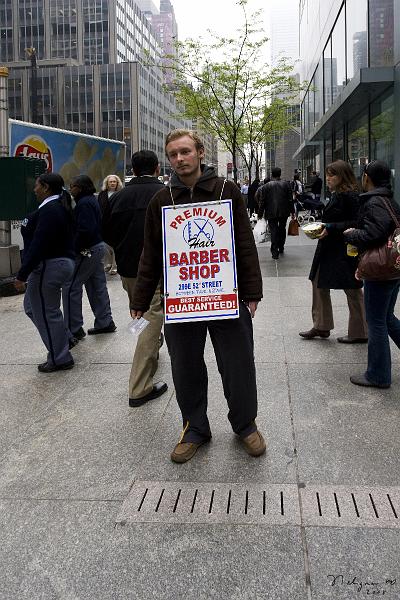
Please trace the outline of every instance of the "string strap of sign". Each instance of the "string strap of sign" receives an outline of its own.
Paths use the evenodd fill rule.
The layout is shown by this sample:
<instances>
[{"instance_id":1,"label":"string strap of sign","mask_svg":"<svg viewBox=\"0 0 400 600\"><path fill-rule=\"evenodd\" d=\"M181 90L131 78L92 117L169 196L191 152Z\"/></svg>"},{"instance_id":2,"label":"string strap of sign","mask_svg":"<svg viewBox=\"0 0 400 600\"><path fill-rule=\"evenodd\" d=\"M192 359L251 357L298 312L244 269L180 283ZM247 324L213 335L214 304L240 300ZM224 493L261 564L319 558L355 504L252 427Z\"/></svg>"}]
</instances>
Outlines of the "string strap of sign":
<instances>
[{"instance_id":1,"label":"string strap of sign","mask_svg":"<svg viewBox=\"0 0 400 600\"><path fill-rule=\"evenodd\" d=\"M227 181L228 180L224 179L220 194L219 201L222 201L222 198L224 190L225 185ZM176 208L173 196L171 184L171 182L168 186L169 188L172 204L174 207L175 208Z\"/></svg>"}]
</instances>

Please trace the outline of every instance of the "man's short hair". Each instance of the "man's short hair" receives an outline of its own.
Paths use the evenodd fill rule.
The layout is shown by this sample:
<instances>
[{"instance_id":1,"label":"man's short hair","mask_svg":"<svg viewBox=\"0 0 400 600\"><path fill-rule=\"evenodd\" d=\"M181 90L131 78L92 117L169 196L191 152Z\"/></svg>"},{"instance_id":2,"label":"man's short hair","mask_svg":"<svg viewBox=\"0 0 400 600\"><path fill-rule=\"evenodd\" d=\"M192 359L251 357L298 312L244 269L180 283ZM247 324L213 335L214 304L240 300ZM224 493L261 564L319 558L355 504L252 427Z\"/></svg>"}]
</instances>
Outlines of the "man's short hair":
<instances>
[{"instance_id":1,"label":"man's short hair","mask_svg":"<svg viewBox=\"0 0 400 600\"><path fill-rule=\"evenodd\" d=\"M271 173L272 177L277 178L279 178L281 175L281 168L277 167L273 167L275 168L272 168Z\"/></svg>"},{"instance_id":2,"label":"man's short hair","mask_svg":"<svg viewBox=\"0 0 400 600\"><path fill-rule=\"evenodd\" d=\"M182 129L176 129L167 134L165 145L165 150L169 143L178 139L182 137L186 136L190 138L194 141L195 145L197 151L204 150L204 144L202 140L196 131L192 130Z\"/></svg>"},{"instance_id":3,"label":"man's short hair","mask_svg":"<svg viewBox=\"0 0 400 600\"><path fill-rule=\"evenodd\" d=\"M159 164L159 161L157 156L153 151L149 150L141 150L133 154L131 159L133 172L136 176L149 175L153 175L155 172Z\"/></svg>"}]
</instances>

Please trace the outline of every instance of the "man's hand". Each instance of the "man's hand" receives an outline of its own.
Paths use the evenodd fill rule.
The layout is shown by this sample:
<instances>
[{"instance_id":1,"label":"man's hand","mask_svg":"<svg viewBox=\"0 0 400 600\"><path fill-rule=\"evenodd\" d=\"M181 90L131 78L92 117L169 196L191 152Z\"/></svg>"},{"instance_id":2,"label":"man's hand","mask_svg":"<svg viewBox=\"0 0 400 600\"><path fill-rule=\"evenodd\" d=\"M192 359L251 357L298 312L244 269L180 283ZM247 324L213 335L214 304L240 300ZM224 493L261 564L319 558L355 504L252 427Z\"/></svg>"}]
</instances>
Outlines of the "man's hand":
<instances>
[{"instance_id":1,"label":"man's hand","mask_svg":"<svg viewBox=\"0 0 400 600\"><path fill-rule=\"evenodd\" d=\"M25 291L26 282L16 279L14 281L14 285L15 289L19 292L21 292Z\"/></svg>"},{"instance_id":2,"label":"man's hand","mask_svg":"<svg viewBox=\"0 0 400 600\"><path fill-rule=\"evenodd\" d=\"M246 301L245 303L249 310L251 315L251 318L254 318L257 308L259 301Z\"/></svg>"},{"instance_id":3,"label":"man's hand","mask_svg":"<svg viewBox=\"0 0 400 600\"><path fill-rule=\"evenodd\" d=\"M354 229L356 228L349 228L345 230L344 230L343 234L351 233L356 230Z\"/></svg>"},{"instance_id":4,"label":"man's hand","mask_svg":"<svg viewBox=\"0 0 400 600\"><path fill-rule=\"evenodd\" d=\"M134 309L130 309L130 313L132 318L135 319L135 318L139 319L143 316L144 312L142 311L136 310Z\"/></svg>"}]
</instances>

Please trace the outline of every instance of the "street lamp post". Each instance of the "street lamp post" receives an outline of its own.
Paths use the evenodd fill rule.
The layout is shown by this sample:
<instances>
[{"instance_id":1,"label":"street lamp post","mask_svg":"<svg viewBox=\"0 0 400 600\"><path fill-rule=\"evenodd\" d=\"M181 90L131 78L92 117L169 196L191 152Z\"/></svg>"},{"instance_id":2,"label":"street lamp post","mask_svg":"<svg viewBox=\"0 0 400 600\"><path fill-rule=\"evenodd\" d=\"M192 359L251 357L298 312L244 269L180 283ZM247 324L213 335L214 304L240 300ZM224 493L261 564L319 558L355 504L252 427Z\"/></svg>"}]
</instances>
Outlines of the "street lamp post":
<instances>
[{"instance_id":1,"label":"street lamp post","mask_svg":"<svg viewBox=\"0 0 400 600\"><path fill-rule=\"evenodd\" d=\"M36 49L32 47L26 49L26 52L30 60L31 66L31 121L34 123L38 123L38 108L37 85L37 69L38 71L37 60Z\"/></svg>"}]
</instances>

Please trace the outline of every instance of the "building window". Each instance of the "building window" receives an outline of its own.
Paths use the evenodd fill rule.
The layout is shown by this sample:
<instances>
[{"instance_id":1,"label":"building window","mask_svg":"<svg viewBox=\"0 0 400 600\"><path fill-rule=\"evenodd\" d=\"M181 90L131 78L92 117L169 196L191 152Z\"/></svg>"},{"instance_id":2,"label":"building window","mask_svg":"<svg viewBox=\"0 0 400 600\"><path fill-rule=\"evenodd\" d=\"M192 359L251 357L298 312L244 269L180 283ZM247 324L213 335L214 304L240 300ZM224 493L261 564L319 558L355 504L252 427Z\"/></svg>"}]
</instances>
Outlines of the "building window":
<instances>
[{"instance_id":1,"label":"building window","mask_svg":"<svg viewBox=\"0 0 400 600\"><path fill-rule=\"evenodd\" d=\"M394 64L394 0L370 0L369 5L369 33L370 55L370 67L385 66L390 66Z\"/></svg>"},{"instance_id":2,"label":"building window","mask_svg":"<svg viewBox=\"0 0 400 600\"><path fill-rule=\"evenodd\" d=\"M323 55L323 78L324 100L324 113L328 111L332 104L332 72L331 49L331 38L329 38L328 42L324 50Z\"/></svg>"},{"instance_id":3,"label":"building window","mask_svg":"<svg viewBox=\"0 0 400 600\"><path fill-rule=\"evenodd\" d=\"M394 111L394 100L393 91L385 94L371 104L370 142L371 152L371 159L377 159L385 161L393 170L394 166L394 134L395 130Z\"/></svg>"},{"instance_id":4,"label":"building window","mask_svg":"<svg viewBox=\"0 0 400 600\"><path fill-rule=\"evenodd\" d=\"M346 36L345 31L345 16L344 7L340 12L332 33L332 56L331 65L332 73L331 71L332 79L332 102L334 102L337 97L341 92L346 83L346 70L345 47L345 40Z\"/></svg>"},{"instance_id":5,"label":"building window","mask_svg":"<svg viewBox=\"0 0 400 600\"><path fill-rule=\"evenodd\" d=\"M366 109L359 117L352 120L348 125L348 144L347 142L348 159L352 167L357 178L358 178L360 182L364 166L369 162L369 141L368 118L368 113Z\"/></svg>"},{"instance_id":6,"label":"building window","mask_svg":"<svg viewBox=\"0 0 400 600\"><path fill-rule=\"evenodd\" d=\"M349 81L358 73L360 69L368 66L368 39L367 28L368 0L346 0L346 29L347 51L347 81Z\"/></svg>"}]
</instances>

